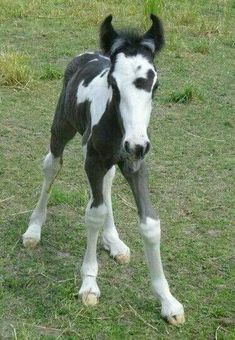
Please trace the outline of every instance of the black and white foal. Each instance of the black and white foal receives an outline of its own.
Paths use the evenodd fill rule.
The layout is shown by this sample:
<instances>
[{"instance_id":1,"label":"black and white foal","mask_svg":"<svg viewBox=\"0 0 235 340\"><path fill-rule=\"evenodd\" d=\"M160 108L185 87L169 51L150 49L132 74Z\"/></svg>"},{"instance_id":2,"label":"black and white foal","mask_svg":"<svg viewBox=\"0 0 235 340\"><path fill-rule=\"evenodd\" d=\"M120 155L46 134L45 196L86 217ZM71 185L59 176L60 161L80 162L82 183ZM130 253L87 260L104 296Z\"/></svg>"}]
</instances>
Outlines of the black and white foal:
<instances>
[{"instance_id":1,"label":"black and white foal","mask_svg":"<svg viewBox=\"0 0 235 340\"><path fill-rule=\"evenodd\" d=\"M150 143L147 132L151 113L153 92L157 85L157 74L153 61L155 54L160 50L164 43L163 29L160 20L155 16L151 14L152 26L143 36L128 32L116 32L111 24L112 16L108 16L101 25L100 36L102 53L87 53L79 55L71 61L65 72L63 88L57 106L51 131L50 151L44 161L44 180L40 198L30 220L29 226L23 237L23 242L26 247L34 247L41 239L41 227L46 219L47 204L51 187L56 176L62 165L62 156L66 143L74 137L77 132L82 135L82 141L85 158L85 170L88 178L90 189L90 200L86 210L87 246L81 271L82 279L82 285L79 292L85 304L96 304L101 293L96 281L98 269L96 254L97 241L99 230L103 226L103 245L118 262L128 262L130 257L130 250L120 239L114 223L111 199L111 187L115 172L116 163L131 187L137 206L140 219L139 229L143 239L154 292L161 300L162 308L161 315L172 324L179 324L184 322L184 312L183 307L171 294L163 270L160 255L160 221L154 211L149 197L147 172L144 158L150 147Z\"/></svg>"}]
</instances>

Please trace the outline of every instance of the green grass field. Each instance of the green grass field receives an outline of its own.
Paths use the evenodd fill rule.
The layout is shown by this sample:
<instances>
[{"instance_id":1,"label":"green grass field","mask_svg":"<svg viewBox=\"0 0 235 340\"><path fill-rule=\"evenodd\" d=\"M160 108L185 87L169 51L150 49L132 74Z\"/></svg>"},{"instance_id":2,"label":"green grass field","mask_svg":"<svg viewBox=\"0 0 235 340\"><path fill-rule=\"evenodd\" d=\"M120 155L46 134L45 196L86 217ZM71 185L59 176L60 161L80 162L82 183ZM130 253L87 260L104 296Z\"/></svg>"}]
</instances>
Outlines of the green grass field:
<instances>
[{"instance_id":1,"label":"green grass field","mask_svg":"<svg viewBox=\"0 0 235 340\"><path fill-rule=\"evenodd\" d=\"M227 0L138 1L34 0L0 0L0 249L0 339L216 339L235 339L234 322L234 283L232 276L235 195L234 190L235 146L234 84L235 56L235 42L232 30L235 9L234 2ZM137 217L132 196L126 183L119 172L114 182L113 203L116 222L122 238L132 250L131 264L120 266L98 245L99 272L98 281L102 294L99 304L93 308L84 307L77 295L81 282L79 272L85 248L86 238L84 214L88 198L80 141L77 136L68 146L64 156L64 167L53 190L40 246L34 252L22 248L21 236L26 228L30 213L37 201L42 181L41 162L48 149L50 127L61 86L63 70L72 57L84 51L98 50L98 32L100 23L106 15L113 13L115 27L134 26L145 31L150 24L147 13L153 9L164 21L167 45L156 60L160 78L160 87L156 94L150 129L152 148L147 160L150 171L150 184L152 200L161 218L162 232L161 250L165 271L173 293L185 306L186 324L180 328L167 325L160 317L160 305L152 294L141 239L137 229Z\"/></svg>"}]
</instances>

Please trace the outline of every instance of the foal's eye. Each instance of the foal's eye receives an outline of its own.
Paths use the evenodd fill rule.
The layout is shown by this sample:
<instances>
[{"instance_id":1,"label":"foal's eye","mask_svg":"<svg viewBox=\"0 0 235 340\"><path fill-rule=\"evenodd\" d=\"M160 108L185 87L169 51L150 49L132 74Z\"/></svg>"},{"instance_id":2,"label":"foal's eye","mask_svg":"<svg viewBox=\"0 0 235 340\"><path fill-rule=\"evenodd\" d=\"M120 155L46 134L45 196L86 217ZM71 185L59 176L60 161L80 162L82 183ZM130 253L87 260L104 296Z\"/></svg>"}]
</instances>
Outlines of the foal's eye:
<instances>
[{"instance_id":1,"label":"foal's eye","mask_svg":"<svg viewBox=\"0 0 235 340\"><path fill-rule=\"evenodd\" d=\"M142 77L138 78L134 81L135 86L140 89L144 89L146 85L146 81L148 81L144 78L140 78Z\"/></svg>"}]
</instances>

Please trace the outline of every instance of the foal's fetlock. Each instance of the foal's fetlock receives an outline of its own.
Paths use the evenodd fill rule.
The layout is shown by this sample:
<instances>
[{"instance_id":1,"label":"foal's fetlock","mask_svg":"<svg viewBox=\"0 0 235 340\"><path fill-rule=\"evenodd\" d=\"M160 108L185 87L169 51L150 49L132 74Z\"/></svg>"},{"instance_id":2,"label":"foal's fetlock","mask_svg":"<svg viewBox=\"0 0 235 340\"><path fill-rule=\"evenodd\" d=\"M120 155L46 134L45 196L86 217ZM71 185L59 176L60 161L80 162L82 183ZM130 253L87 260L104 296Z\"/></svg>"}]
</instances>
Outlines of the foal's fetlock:
<instances>
[{"instance_id":1,"label":"foal's fetlock","mask_svg":"<svg viewBox=\"0 0 235 340\"><path fill-rule=\"evenodd\" d=\"M123 264L129 263L130 259L130 251L129 247L125 245L125 243L121 240L120 240L118 236L112 237L111 238L108 236L104 234L103 235L103 245L105 250L109 251L111 257L113 257L118 263Z\"/></svg>"}]
</instances>

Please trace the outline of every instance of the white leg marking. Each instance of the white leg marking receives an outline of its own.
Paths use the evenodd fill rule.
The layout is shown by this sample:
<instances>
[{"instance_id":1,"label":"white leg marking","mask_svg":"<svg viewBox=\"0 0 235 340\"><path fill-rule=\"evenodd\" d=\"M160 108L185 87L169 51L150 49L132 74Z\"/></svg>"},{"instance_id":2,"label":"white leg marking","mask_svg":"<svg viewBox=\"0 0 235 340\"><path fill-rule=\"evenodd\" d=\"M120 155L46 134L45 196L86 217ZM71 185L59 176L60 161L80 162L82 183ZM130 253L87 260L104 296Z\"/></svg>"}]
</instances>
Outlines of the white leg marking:
<instances>
[{"instance_id":1,"label":"white leg marking","mask_svg":"<svg viewBox=\"0 0 235 340\"><path fill-rule=\"evenodd\" d=\"M60 157L56 158L49 152L45 158L43 165L44 177L41 193L39 200L31 216L30 220L29 225L26 231L23 235L23 243L25 247L34 248L40 240L41 236L41 228L46 219L47 209L47 204L50 193L50 189L53 182L55 178L61 167L60 161Z\"/></svg>"},{"instance_id":2,"label":"white leg marking","mask_svg":"<svg viewBox=\"0 0 235 340\"><path fill-rule=\"evenodd\" d=\"M79 295L81 295L83 302L87 305L93 305L97 303L100 295L100 291L96 281L98 270L98 266L96 252L97 242L99 231L99 229L103 226L107 212L108 211L104 203L98 207L91 207L92 199L91 199L87 207L86 212L86 216L85 220L87 227L87 246L81 270L82 281L82 285L79 291Z\"/></svg>"},{"instance_id":3,"label":"white leg marking","mask_svg":"<svg viewBox=\"0 0 235 340\"><path fill-rule=\"evenodd\" d=\"M162 306L161 313L164 318L170 323L174 325L180 324L184 322L184 311L183 307L172 295L169 289L168 283L165 277L163 270L160 253L160 221L152 219L147 217L145 223L140 223L140 231L144 239L145 251L150 271L151 279L152 284L154 292L159 298L161 302Z\"/></svg>"},{"instance_id":4,"label":"white leg marking","mask_svg":"<svg viewBox=\"0 0 235 340\"><path fill-rule=\"evenodd\" d=\"M111 256L115 258L118 262L123 263L128 263L130 258L130 249L120 239L114 223L111 196L111 188L113 179L115 175L115 166L113 166L107 173L104 178L103 186L103 190L104 200L106 204L108 211L107 215L105 219L103 236L103 244L105 249L109 251Z\"/></svg>"}]
</instances>

